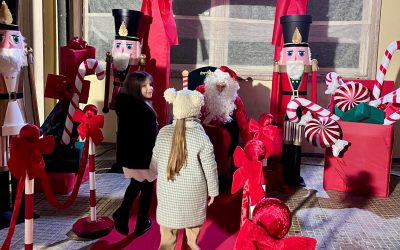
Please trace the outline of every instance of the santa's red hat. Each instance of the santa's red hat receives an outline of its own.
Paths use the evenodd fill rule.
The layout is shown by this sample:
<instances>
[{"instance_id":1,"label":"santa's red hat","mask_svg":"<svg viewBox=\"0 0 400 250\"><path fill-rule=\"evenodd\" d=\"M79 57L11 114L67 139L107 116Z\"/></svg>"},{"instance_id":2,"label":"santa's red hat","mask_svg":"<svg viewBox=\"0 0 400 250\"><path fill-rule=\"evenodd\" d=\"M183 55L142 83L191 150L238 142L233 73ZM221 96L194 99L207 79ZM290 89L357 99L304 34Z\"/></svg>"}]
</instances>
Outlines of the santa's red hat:
<instances>
[{"instance_id":1,"label":"santa's red hat","mask_svg":"<svg viewBox=\"0 0 400 250\"><path fill-rule=\"evenodd\" d=\"M233 70L226 66L220 66L219 68L215 70L214 74L222 75L227 77L229 74L229 77L234 78L232 79L237 80L237 75Z\"/></svg>"}]
</instances>

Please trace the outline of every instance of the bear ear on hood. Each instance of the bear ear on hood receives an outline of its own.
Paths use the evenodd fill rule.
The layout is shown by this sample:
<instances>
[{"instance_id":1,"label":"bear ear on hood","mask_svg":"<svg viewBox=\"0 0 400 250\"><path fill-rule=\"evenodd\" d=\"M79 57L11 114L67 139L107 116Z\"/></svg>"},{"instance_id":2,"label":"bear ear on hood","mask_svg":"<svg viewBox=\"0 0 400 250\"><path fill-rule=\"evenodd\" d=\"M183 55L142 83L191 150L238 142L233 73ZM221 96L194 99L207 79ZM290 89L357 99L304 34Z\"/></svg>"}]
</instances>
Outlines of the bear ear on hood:
<instances>
[{"instance_id":1,"label":"bear ear on hood","mask_svg":"<svg viewBox=\"0 0 400 250\"><path fill-rule=\"evenodd\" d=\"M173 88L168 88L168 89L164 91L164 97L167 102L171 104L172 103L173 103L176 98L177 93L175 89Z\"/></svg>"},{"instance_id":2,"label":"bear ear on hood","mask_svg":"<svg viewBox=\"0 0 400 250\"><path fill-rule=\"evenodd\" d=\"M191 92L190 95L191 102L195 105L194 106L198 107L199 106L203 106L204 102L204 96L199 92L195 90Z\"/></svg>"}]
</instances>

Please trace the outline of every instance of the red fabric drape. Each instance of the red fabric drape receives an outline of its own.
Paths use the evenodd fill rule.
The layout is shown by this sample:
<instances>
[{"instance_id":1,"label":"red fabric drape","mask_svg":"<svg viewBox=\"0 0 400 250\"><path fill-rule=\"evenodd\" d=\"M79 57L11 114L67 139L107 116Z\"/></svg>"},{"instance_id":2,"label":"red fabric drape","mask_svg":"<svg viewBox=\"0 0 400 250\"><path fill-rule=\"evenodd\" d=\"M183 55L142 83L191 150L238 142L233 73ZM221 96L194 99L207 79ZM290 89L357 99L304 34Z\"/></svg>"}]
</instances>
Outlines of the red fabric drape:
<instances>
[{"instance_id":1,"label":"red fabric drape","mask_svg":"<svg viewBox=\"0 0 400 250\"><path fill-rule=\"evenodd\" d=\"M163 97L163 92L169 87L170 67L170 47L173 45L178 45L178 39L175 21L173 16L172 7L172 0L144 0L142 4L142 12L146 15L153 17L152 24L151 24L147 41L147 46L144 50L147 56L146 60L146 71L152 75L154 79L154 87L153 104L158 116L158 120L161 128L166 124L168 116L167 109L167 105Z\"/></svg>"},{"instance_id":2,"label":"red fabric drape","mask_svg":"<svg viewBox=\"0 0 400 250\"><path fill-rule=\"evenodd\" d=\"M307 8L308 0L277 0L276 7L276 11L274 25L272 40L272 44L275 45L275 53L274 60L278 61L280 57L280 52L283 46L282 27L280 23L280 17L286 15L307 14Z\"/></svg>"}]
</instances>

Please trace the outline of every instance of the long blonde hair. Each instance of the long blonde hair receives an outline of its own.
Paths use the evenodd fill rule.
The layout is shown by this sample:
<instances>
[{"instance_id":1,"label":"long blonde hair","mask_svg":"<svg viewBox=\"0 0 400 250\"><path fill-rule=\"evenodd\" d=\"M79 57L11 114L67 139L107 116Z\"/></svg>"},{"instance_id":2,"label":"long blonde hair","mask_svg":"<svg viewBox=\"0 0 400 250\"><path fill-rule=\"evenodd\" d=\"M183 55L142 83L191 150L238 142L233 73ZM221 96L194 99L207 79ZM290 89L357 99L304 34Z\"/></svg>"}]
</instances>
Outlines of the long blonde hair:
<instances>
[{"instance_id":1,"label":"long blonde hair","mask_svg":"<svg viewBox=\"0 0 400 250\"><path fill-rule=\"evenodd\" d=\"M176 176L180 174L179 173L182 168L186 163L187 157L187 149L186 138L185 133L186 135L186 129L185 125L186 119L177 119L176 122L173 135L172 140L171 148L168 162L167 171L167 179L174 181Z\"/></svg>"}]
</instances>

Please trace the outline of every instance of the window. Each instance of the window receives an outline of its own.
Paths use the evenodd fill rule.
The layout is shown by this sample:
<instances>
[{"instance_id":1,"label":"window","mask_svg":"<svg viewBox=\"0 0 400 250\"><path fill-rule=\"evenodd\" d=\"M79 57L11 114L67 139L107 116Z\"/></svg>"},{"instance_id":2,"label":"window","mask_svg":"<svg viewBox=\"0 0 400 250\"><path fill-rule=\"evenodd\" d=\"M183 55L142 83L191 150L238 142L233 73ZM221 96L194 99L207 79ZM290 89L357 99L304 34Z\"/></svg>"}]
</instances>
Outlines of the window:
<instances>
[{"instance_id":1,"label":"window","mask_svg":"<svg viewBox=\"0 0 400 250\"><path fill-rule=\"evenodd\" d=\"M171 47L171 66L172 76L180 77L182 69L193 69L203 66L211 65L215 66L228 65L237 71L240 76L245 78L250 76L255 79L271 79L274 48L271 43L276 1L268 0L173 0L173 8L177 25L180 45ZM330 71L336 71L344 77L374 78L376 66L376 56L381 1L349 0L332 0L328 1L314 0L309 0L309 12L313 17L309 40L313 58L318 59L320 68L319 74L324 75ZM97 48L97 56L100 60L104 60L106 52L111 49L114 33L114 23L111 13L111 8L127 8L139 10L142 1L124 0L85 0L84 5L84 34L89 43Z\"/></svg>"}]
</instances>

